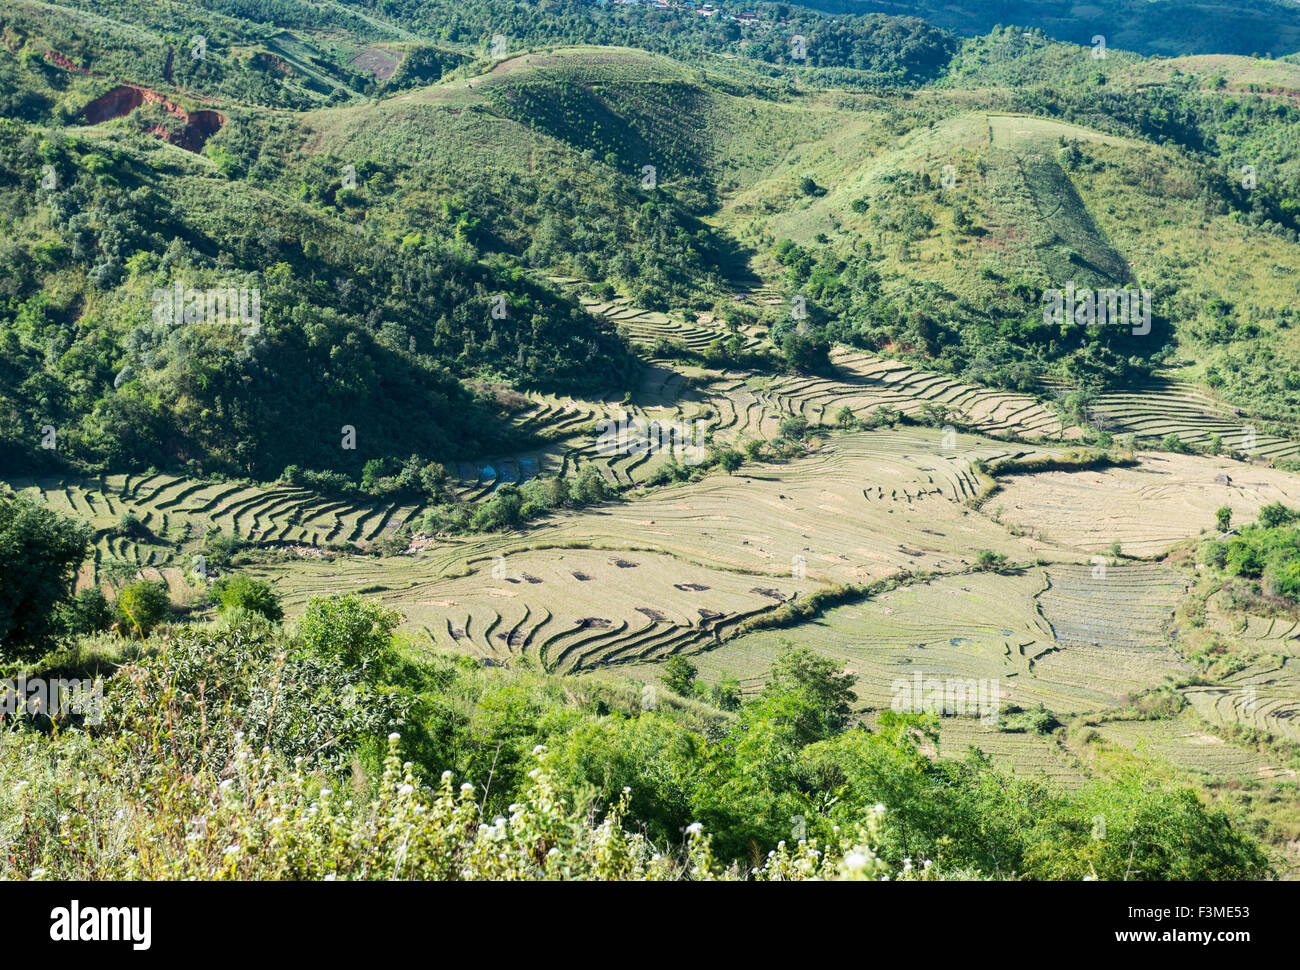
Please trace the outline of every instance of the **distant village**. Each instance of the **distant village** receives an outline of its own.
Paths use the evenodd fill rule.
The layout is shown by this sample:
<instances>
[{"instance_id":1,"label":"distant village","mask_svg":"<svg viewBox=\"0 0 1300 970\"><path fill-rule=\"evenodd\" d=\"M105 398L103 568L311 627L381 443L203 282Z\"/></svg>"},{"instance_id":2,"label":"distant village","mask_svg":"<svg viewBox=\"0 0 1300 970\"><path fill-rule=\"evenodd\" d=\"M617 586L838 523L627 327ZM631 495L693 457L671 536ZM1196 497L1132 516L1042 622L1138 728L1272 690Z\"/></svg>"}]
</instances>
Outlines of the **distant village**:
<instances>
[{"instance_id":1,"label":"distant village","mask_svg":"<svg viewBox=\"0 0 1300 970\"><path fill-rule=\"evenodd\" d=\"M724 12L712 3L700 3L689 0L678 2L671 0L597 0L597 2L611 2L617 5L642 5L664 10L678 10L688 14L692 13L705 18L716 17L723 20L729 20L756 26L762 29L788 26L788 20L763 20L755 11L743 11L733 14Z\"/></svg>"}]
</instances>

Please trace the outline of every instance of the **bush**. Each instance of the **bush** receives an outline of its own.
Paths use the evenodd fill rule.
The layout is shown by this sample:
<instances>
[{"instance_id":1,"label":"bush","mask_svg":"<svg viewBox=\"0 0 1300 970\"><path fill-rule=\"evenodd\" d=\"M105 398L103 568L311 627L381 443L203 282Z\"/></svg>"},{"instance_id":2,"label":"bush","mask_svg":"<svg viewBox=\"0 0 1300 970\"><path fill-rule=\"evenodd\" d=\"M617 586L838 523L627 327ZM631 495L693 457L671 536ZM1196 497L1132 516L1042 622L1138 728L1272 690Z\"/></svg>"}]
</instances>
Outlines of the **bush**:
<instances>
[{"instance_id":1,"label":"bush","mask_svg":"<svg viewBox=\"0 0 1300 970\"><path fill-rule=\"evenodd\" d=\"M605 481L595 469L588 467L579 476L572 488L572 496L574 501L581 505L593 504L604 500L607 496L607 487Z\"/></svg>"},{"instance_id":2,"label":"bush","mask_svg":"<svg viewBox=\"0 0 1300 970\"><path fill-rule=\"evenodd\" d=\"M161 725L167 730L170 754L188 770L225 769L241 735L285 758L304 758L304 768L328 766L340 771L352 763L357 752L371 748L403 718L407 703L399 695L369 683L364 672L338 659L287 647L279 633L258 622L244 621L223 629L182 629L165 649L127 667L109 681L106 708L108 727L129 743L140 741L147 744Z\"/></svg>"},{"instance_id":3,"label":"bush","mask_svg":"<svg viewBox=\"0 0 1300 970\"><path fill-rule=\"evenodd\" d=\"M1270 591L1273 595L1284 597L1294 601L1300 601L1300 560L1294 560L1278 567L1270 572L1267 578Z\"/></svg>"},{"instance_id":4,"label":"bush","mask_svg":"<svg viewBox=\"0 0 1300 970\"><path fill-rule=\"evenodd\" d=\"M1248 537L1240 537L1227 544L1226 563L1228 570L1234 574L1254 578L1261 576L1266 564L1265 554L1262 548Z\"/></svg>"},{"instance_id":5,"label":"bush","mask_svg":"<svg viewBox=\"0 0 1300 970\"><path fill-rule=\"evenodd\" d=\"M1008 705L1006 712L1000 723L1000 730L1007 733L1032 733L1040 735L1049 735L1062 723L1040 702L1035 708L1021 709L1012 705Z\"/></svg>"},{"instance_id":6,"label":"bush","mask_svg":"<svg viewBox=\"0 0 1300 970\"><path fill-rule=\"evenodd\" d=\"M240 609L260 615L273 622L279 622L283 617L283 610L278 596L269 584L244 576L237 576L217 582L214 592L224 614L234 609Z\"/></svg>"},{"instance_id":7,"label":"bush","mask_svg":"<svg viewBox=\"0 0 1300 970\"><path fill-rule=\"evenodd\" d=\"M135 513L128 511L120 514L116 530L119 536L129 538L137 538L147 536L149 531Z\"/></svg>"},{"instance_id":8,"label":"bush","mask_svg":"<svg viewBox=\"0 0 1300 970\"><path fill-rule=\"evenodd\" d=\"M1208 541L1201 544L1197 557L1206 564L1218 568L1223 568L1226 564L1227 547L1225 543Z\"/></svg>"},{"instance_id":9,"label":"bush","mask_svg":"<svg viewBox=\"0 0 1300 970\"><path fill-rule=\"evenodd\" d=\"M740 452L731 448L725 448L720 450L716 454L716 459L718 463L728 474L732 474L740 468L744 462L744 455Z\"/></svg>"},{"instance_id":10,"label":"bush","mask_svg":"<svg viewBox=\"0 0 1300 970\"><path fill-rule=\"evenodd\" d=\"M683 696L691 696L695 691L695 685L698 668L686 658L680 655L673 655L664 665L662 678L666 687L673 692Z\"/></svg>"},{"instance_id":11,"label":"bush","mask_svg":"<svg viewBox=\"0 0 1300 970\"><path fill-rule=\"evenodd\" d=\"M236 555L249 545L246 541L236 536L227 536L214 528L205 533L201 553L207 565L211 568L224 569L230 567Z\"/></svg>"},{"instance_id":12,"label":"bush","mask_svg":"<svg viewBox=\"0 0 1300 970\"><path fill-rule=\"evenodd\" d=\"M298 638L308 650L322 657L337 658L350 667L365 668L385 662L391 655L392 634L400 621L399 613L378 604L367 601L356 595L338 597L312 597L298 625Z\"/></svg>"},{"instance_id":13,"label":"bush","mask_svg":"<svg viewBox=\"0 0 1300 970\"><path fill-rule=\"evenodd\" d=\"M171 607L168 589L165 583L140 580L125 587L118 592L115 604L115 612L119 626L125 633L143 639L171 616Z\"/></svg>"},{"instance_id":14,"label":"bush","mask_svg":"<svg viewBox=\"0 0 1300 970\"><path fill-rule=\"evenodd\" d=\"M73 636L88 635L109 629L114 619L114 610L100 589L92 586L80 592L67 604L60 609L60 624L66 634Z\"/></svg>"},{"instance_id":15,"label":"bush","mask_svg":"<svg viewBox=\"0 0 1300 970\"><path fill-rule=\"evenodd\" d=\"M523 498L518 487L512 484L504 484L497 488L496 492L473 513L470 520L470 526L473 531L479 532L496 531L515 527L522 520Z\"/></svg>"},{"instance_id":16,"label":"bush","mask_svg":"<svg viewBox=\"0 0 1300 970\"><path fill-rule=\"evenodd\" d=\"M789 330L782 339L781 346L782 356L787 366L800 373L809 374L827 374L832 370L829 356L830 344L823 338L814 337L794 330Z\"/></svg>"},{"instance_id":17,"label":"bush","mask_svg":"<svg viewBox=\"0 0 1300 970\"><path fill-rule=\"evenodd\" d=\"M1218 530L1222 533L1228 531L1231 525L1232 511L1231 507L1227 506L1223 506L1218 509L1216 513L1216 522Z\"/></svg>"},{"instance_id":18,"label":"bush","mask_svg":"<svg viewBox=\"0 0 1300 970\"><path fill-rule=\"evenodd\" d=\"M809 425L807 419L801 416L795 415L784 418L779 424L778 429L779 436L793 441L803 440L808 431Z\"/></svg>"}]
</instances>

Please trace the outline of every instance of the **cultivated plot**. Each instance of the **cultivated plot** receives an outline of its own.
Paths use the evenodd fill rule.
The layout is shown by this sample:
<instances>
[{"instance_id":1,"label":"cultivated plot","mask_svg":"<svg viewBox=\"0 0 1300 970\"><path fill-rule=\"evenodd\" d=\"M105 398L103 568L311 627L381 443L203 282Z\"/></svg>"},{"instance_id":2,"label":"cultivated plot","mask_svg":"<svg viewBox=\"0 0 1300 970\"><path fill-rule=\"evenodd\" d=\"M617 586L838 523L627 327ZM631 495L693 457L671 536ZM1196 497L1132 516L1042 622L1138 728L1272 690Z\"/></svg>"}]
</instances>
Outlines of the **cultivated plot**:
<instances>
[{"instance_id":1,"label":"cultivated plot","mask_svg":"<svg viewBox=\"0 0 1300 970\"><path fill-rule=\"evenodd\" d=\"M1227 505L1233 509L1235 521L1252 521L1262 506L1279 500L1293 507L1300 505L1300 475L1221 459L1173 454L1142 454L1136 467L1092 471L1060 471L1007 478L1000 493L989 502L989 507L1002 510L1004 521L1042 537L1057 547L1103 554L1119 541L1123 553L1150 557L1215 526L1217 508Z\"/></svg>"}]
</instances>

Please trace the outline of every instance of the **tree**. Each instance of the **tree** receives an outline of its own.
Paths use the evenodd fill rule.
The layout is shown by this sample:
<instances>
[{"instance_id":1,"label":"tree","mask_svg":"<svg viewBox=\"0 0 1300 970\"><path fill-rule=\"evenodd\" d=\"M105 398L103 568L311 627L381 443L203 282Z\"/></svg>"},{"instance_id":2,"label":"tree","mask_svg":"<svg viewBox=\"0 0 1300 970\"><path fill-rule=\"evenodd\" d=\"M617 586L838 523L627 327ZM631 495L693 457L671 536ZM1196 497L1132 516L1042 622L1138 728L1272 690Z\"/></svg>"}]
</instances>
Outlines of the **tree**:
<instances>
[{"instance_id":1,"label":"tree","mask_svg":"<svg viewBox=\"0 0 1300 970\"><path fill-rule=\"evenodd\" d=\"M675 693L685 696L689 696L695 692L695 683L699 668L682 655L673 655L664 665L662 678L666 687Z\"/></svg>"},{"instance_id":2,"label":"tree","mask_svg":"<svg viewBox=\"0 0 1300 970\"><path fill-rule=\"evenodd\" d=\"M988 549L981 549L977 555L977 567L982 570L987 571L999 571L1005 566L1007 559L1006 554L1000 554Z\"/></svg>"},{"instance_id":3,"label":"tree","mask_svg":"<svg viewBox=\"0 0 1300 970\"><path fill-rule=\"evenodd\" d=\"M72 598L76 568L86 557L92 532L89 526L61 516L26 499L18 498L12 500L0 499L0 645L5 651L45 649L49 646L58 630L57 608Z\"/></svg>"},{"instance_id":4,"label":"tree","mask_svg":"<svg viewBox=\"0 0 1300 970\"><path fill-rule=\"evenodd\" d=\"M836 422L841 427L849 427L854 422L854 415L852 410L848 405L844 405L836 414Z\"/></svg>"},{"instance_id":5,"label":"tree","mask_svg":"<svg viewBox=\"0 0 1300 970\"><path fill-rule=\"evenodd\" d=\"M588 466L578 477L571 490L572 499L579 505L587 505L596 503L604 500L607 494L607 488L604 480L596 469Z\"/></svg>"},{"instance_id":6,"label":"tree","mask_svg":"<svg viewBox=\"0 0 1300 970\"><path fill-rule=\"evenodd\" d=\"M279 622L283 617L283 610L278 596L269 584L242 575L218 582L215 592L223 613L236 609L240 609L259 614L273 622Z\"/></svg>"},{"instance_id":7,"label":"tree","mask_svg":"<svg viewBox=\"0 0 1300 970\"><path fill-rule=\"evenodd\" d=\"M830 370L829 345L824 339L817 339L793 329L788 331L782 339L781 349L783 358L789 367L801 373L825 373Z\"/></svg>"},{"instance_id":8,"label":"tree","mask_svg":"<svg viewBox=\"0 0 1300 970\"><path fill-rule=\"evenodd\" d=\"M732 474L742 466L744 461L744 457L740 452L730 448L723 448L717 454L717 459L719 464L728 474Z\"/></svg>"},{"instance_id":9,"label":"tree","mask_svg":"<svg viewBox=\"0 0 1300 970\"><path fill-rule=\"evenodd\" d=\"M725 675L715 683L708 686L704 693L705 701L724 711L734 711L740 709L742 696L739 682L733 675Z\"/></svg>"},{"instance_id":10,"label":"tree","mask_svg":"<svg viewBox=\"0 0 1300 970\"><path fill-rule=\"evenodd\" d=\"M1274 502L1261 508L1258 517L1258 524L1265 528L1274 528L1288 524L1300 517L1300 514L1279 502Z\"/></svg>"},{"instance_id":11,"label":"tree","mask_svg":"<svg viewBox=\"0 0 1300 970\"><path fill-rule=\"evenodd\" d=\"M782 651L773 663L757 709L759 717L782 723L792 729L796 743L802 745L831 736L845 729L852 717L852 704L857 698L854 689L856 676L844 673L837 663L805 647L797 647L789 641L781 640Z\"/></svg>"},{"instance_id":12,"label":"tree","mask_svg":"<svg viewBox=\"0 0 1300 970\"><path fill-rule=\"evenodd\" d=\"M304 646L310 651L326 657L336 658L353 667L365 667L376 663L385 657L391 648L392 635L401 619L397 612L353 594L340 597L312 597L298 625L298 636Z\"/></svg>"},{"instance_id":13,"label":"tree","mask_svg":"<svg viewBox=\"0 0 1300 970\"><path fill-rule=\"evenodd\" d=\"M778 436L792 440L802 440L808 431L808 420L800 415L792 415L781 420L778 427Z\"/></svg>"},{"instance_id":14,"label":"tree","mask_svg":"<svg viewBox=\"0 0 1300 970\"><path fill-rule=\"evenodd\" d=\"M1229 530L1232 516L1232 509L1228 506L1221 506L1216 513L1217 527L1220 532L1225 532Z\"/></svg>"},{"instance_id":15,"label":"tree","mask_svg":"<svg viewBox=\"0 0 1300 970\"><path fill-rule=\"evenodd\" d=\"M159 625L171 616L171 607L166 583L140 580L120 589L115 604L115 610L120 628L142 640Z\"/></svg>"}]
</instances>

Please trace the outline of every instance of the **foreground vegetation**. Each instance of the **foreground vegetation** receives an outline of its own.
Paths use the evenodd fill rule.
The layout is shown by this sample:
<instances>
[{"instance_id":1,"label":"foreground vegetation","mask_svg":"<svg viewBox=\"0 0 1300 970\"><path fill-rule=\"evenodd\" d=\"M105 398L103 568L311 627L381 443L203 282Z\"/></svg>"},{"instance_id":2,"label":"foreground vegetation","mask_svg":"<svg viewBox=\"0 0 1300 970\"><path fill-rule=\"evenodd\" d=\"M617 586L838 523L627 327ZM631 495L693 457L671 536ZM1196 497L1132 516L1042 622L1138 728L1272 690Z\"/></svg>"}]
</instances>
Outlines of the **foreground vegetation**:
<instances>
[{"instance_id":1,"label":"foreground vegetation","mask_svg":"<svg viewBox=\"0 0 1300 970\"><path fill-rule=\"evenodd\" d=\"M392 642L387 612L358 599L316 600L296 629L282 631L247 613L115 651L90 640L57 656L58 669L109 668L101 725L30 723L11 726L0 742L6 876L43 878L805 878L821 876L968 878L1234 879L1264 877L1271 865L1258 843L1187 788L1157 783L1137 770L1068 795L1011 775L976 753L962 760L931 760L920 748L937 737L933 720L884 714L870 732L849 716L854 680L808 650L790 650L777 661L762 695L728 710L651 685L615 684L488 668L462 658L413 654Z\"/></svg>"}]
</instances>

